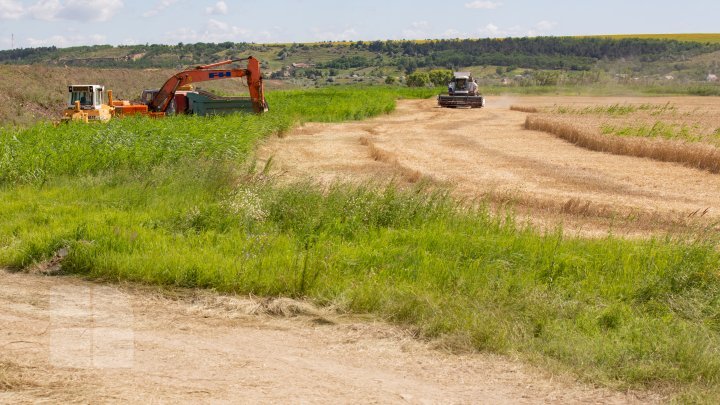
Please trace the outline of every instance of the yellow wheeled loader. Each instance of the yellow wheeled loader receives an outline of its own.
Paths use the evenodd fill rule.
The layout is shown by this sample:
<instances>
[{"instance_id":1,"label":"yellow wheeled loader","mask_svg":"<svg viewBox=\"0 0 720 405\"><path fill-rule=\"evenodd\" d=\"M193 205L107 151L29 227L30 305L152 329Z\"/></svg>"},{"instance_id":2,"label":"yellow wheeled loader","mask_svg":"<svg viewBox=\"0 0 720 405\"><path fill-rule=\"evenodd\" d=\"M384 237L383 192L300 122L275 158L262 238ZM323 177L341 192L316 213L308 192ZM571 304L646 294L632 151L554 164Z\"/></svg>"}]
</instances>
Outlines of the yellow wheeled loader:
<instances>
[{"instance_id":1,"label":"yellow wheeled loader","mask_svg":"<svg viewBox=\"0 0 720 405\"><path fill-rule=\"evenodd\" d=\"M104 86L94 85L72 85L67 87L69 92L68 103L63 113L62 121L102 122L106 122L111 119L114 108L106 103L106 95Z\"/></svg>"}]
</instances>

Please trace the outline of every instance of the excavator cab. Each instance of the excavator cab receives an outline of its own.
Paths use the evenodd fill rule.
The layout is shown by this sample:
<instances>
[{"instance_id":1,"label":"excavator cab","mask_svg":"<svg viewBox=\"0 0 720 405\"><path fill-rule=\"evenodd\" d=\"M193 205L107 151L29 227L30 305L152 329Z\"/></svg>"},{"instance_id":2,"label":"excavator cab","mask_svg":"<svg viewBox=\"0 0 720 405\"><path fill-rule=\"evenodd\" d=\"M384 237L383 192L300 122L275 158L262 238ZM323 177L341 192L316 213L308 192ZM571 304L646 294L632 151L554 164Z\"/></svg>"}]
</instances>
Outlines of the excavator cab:
<instances>
[{"instance_id":1,"label":"excavator cab","mask_svg":"<svg viewBox=\"0 0 720 405\"><path fill-rule=\"evenodd\" d=\"M105 104L105 90L104 86L96 85L68 85L68 104L63 114L62 121L81 121L85 122L94 121L100 121L105 122L111 119L112 107Z\"/></svg>"},{"instance_id":2,"label":"excavator cab","mask_svg":"<svg viewBox=\"0 0 720 405\"><path fill-rule=\"evenodd\" d=\"M77 101L78 103L79 101L81 109L85 110L94 109L99 109L104 103L104 95L105 91L104 86L94 85L68 85L69 99L68 108L74 108Z\"/></svg>"}]
</instances>

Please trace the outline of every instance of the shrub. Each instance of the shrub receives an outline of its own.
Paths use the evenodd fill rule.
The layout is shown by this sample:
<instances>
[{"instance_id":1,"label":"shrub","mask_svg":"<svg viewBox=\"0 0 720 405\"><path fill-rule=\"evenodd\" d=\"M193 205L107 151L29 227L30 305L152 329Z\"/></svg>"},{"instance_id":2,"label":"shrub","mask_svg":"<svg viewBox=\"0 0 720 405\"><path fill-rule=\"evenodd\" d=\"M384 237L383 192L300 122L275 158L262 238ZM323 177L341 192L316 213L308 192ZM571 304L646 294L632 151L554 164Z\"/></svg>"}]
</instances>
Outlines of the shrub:
<instances>
[{"instance_id":1,"label":"shrub","mask_svg":"<svg viewBox=\"0 0 720 405\"><path fill-rule=\"evenodd\" d=\"M448 84L453 78L453 74L452 70L444 69L437 69L429 72L429 78L433 85L438 86L444 86Z\"/></svg>"},{"instance_id":2,"label":"shrub","mask_svg":"<svg viewBox=\"0 0 720 405\"><path fill-rule=\"evenodd\" d=\"M428 73L424 72L416 72L408 75L406 82L409 87L424 87L428 86L431 82Z\"/></svg>"}]
</instances>

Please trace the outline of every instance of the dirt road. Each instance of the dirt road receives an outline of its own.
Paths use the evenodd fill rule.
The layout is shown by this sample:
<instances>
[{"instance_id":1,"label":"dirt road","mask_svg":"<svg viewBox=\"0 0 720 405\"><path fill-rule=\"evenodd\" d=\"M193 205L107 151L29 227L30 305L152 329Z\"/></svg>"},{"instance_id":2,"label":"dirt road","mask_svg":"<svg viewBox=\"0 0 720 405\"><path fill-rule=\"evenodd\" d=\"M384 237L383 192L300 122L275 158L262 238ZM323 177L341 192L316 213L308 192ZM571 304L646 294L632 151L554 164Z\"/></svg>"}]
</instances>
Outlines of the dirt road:
<instances>
[{"instance_id":1,"label":"dirt road","mask_svg":"<svg viewBox=\"0 0 720 405\"><path fill-rule=\"evenodd\" d=\"M485 355L452 355L441 352L395 328L380 323L324 312L302 303L287 300L266 301L218 296L209 292L160 292L149 288L96 284L70 278L0 272L0 403L52 402L217 403L349 403L615 403L640 402L635 396L594 389L535 371L511 360ZM642 397L647 402L658 398Z\"/></svg>"},{"instance_id":2,"label":"dirt road","mask_svg":"<svg viewBox=\"0 0 720 405\"><path fill-rule=\"evenodd\" d=\"M434 100L400 101L395 113L368 121L338 124L308 124L285 137L270 140L259 150L259 157L266 159L272 156L275 167L289 180L313 177L319 182L384 180L397 177L412 182L422 178L451 186L457 196L469 199L483 198L496 203L510 203L534 222L553 227L561 221L567 228L588 234L604 234L611 229L617 233L636 234L682 228L692 223L709 224L720 220L720 176L670 163L590 151L575 146L546 133L522 129L527 114L508 110L509 104L537 105L560 104L671 103L686 106L696 102L699 108L720 109L720 101L706 98L654 98L523 97L509 98L490 97L486 109L467 110L439 109Z\"/></svg>"}]
</instances>

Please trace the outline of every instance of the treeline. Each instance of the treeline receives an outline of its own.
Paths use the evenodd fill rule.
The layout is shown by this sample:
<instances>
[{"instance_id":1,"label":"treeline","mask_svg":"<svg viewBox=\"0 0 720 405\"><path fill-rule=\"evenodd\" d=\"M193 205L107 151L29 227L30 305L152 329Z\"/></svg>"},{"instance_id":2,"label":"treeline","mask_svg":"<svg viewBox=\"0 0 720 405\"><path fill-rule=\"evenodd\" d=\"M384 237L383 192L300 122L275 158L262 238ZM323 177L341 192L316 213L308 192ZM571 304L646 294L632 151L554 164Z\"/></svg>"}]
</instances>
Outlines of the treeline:
<instances>
[{"instance_id":1,"label":"treeline","mask_svg":"<svg viewBox=\"0 0 720 405\"><path fill-rule=\"evenodd\" d=\"M451 51L442 51L428 56L410 57L405 56L397 59L396 66L400 69L410 73L419 68L449 68L453 69L464 66L484 65L489 66L509 66L538 69L590 70L597 60L586 57L554 55L528 55L520 53L505 54L501 53L473 54L467 54Z\"/></svg>"},{"instance_id":2,"label":"treeline","mask_svg":"<svg viewBox=\"0 0 720 405\"><path fill-rule=\"evenodd\" d=\"M339 70L369 67L395 66L410 74L419 68L452 68L477 65L510 66L533 69L590 70L600 59L615 60L622 58L631 58L646 62L662 60L671 62L699 54L720 50L720 44L711 44L670 40L629 38L624 39L567 37L536 37L531 38L433 40L423 41L385 41L338 43L329 42L312 44L272 45L227 42L166 45L138 45L113 47L108 45L66 48L44 47L0 51L0 63L32 64L36 63L128 68L173 67L178 65L210 62L250 52L277 50L276 60L284 60L299 51L307 55L311 49L317 50L317 56L331 53L350 53L318 64L318 68ZM98 54L108 56L95 58L87 56ZM311 63L316 61L304 60Z\"/></svg>"},{"instance_id":3,"label":"treeline","mask_svg":"<svg viewBox=\"0 0 720 405\"><path fill-rule=\"evenodd\" d=\"M391 41L357 42L354 46L376 52L409 56L428 56L435 53L450 51L473 55L480 54L519 54L531 56L547 55L580 57L596 59L606 58L613 59L632 57L644 57L649 61L691 53L702 53L720 49L719 45L714 45L695 42L683 42L672 40L645 39L631 38L624 39L568 37L527 37L525 38L445 40L413 41Z\"/></svg>"},{"instance_id":4,"label":"treeline","mask_svg":"<svg viewBox=\"0 0 720 405\"><path fill-rule=\"evenodd\" d=\"M627 38L628 39L563 37L536 37L530 38L443 40L415 41L382 41L366 42L360 41L349 44L351 48L372 52L386 58L368 58L360 56L343 57L318 65L323 68L344 69L393 65L409 74L420 68L452 68L477 65L510 66L534 69L554 69L584 71L591 70L598 60L605 59L636 58L643 62L651 62L661 60L673 61L704 53L720 50L720 45L670 40ZM323 43L315 46L330 47L332 43Z\"/></svg>"},{"instance_id":5,"label":"treeline","mask_svg":"<svg viewBox=\"0 0 720 405\"><path fill-rule=\"evenodd\" d=\"M0 51L0 63L19 62L26 64L36 63L47 59L58 52L58 48L51 46L52 47L23 48Z\"/></svg>"},{"instance_id":6,"label":"treeline","mask_svg":"<svg viewBox=\"0 0 720 405\"><path fill-rule=\"evenodd\" d=\"M33 48L25 48L0 51L0 63L21 64L58 64L72 66L82 66L108 68L169 68L182 64L205 63L217 61L226 57L232 57L251 50L268 48L266 46L241 42L205 43L185 44L181 42L176 45L153 44L112 46L108 45L82 46L66 48L49 47ZM99 51L107 51L110 56L96 57Z\"/></svg>"},{"instance_id":7,"label":"treeline","mask_svg":"<svg viewBox=\"0 0 720 405\"><path fill-rule=\"evenodd\" d=\"M397 42L383 42L379 41L357 45L366 48L370 51L380 51L385 53L402 55L397 66L409 73L419 67L453 67L479 65L516 66L525 68L548 69L590 70L597 61L603 59L637 58L643 62L650 62L660 60L677 60L687 57L718 50L720 46L707 44L669 40L641 39L622 39L559 37L539 37L533 38L480 39L474 40L440 40L424 42L405 41Z\"/></svg>"}]
</instances>

